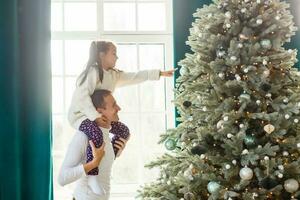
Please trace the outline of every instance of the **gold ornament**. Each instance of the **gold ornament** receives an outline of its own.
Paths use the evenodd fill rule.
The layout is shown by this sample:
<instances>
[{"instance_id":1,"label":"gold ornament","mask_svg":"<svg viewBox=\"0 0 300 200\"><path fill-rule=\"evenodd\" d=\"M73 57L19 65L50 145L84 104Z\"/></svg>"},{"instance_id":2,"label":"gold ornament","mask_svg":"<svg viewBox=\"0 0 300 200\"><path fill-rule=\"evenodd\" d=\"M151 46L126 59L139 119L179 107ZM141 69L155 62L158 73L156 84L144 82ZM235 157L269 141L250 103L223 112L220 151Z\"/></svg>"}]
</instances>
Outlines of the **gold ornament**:
<instances>
[{"instance_id":1,"label":"gold ornament","mask_svg":"<svg viewBox=\"0 0 300 200\"><path fill-rule=\"evenodd\" d=\"M268 124L264 126L264 131L265 131L269 134L273 132L275 129L275 128L272 124Z\"/></svg>"}]
</instances>

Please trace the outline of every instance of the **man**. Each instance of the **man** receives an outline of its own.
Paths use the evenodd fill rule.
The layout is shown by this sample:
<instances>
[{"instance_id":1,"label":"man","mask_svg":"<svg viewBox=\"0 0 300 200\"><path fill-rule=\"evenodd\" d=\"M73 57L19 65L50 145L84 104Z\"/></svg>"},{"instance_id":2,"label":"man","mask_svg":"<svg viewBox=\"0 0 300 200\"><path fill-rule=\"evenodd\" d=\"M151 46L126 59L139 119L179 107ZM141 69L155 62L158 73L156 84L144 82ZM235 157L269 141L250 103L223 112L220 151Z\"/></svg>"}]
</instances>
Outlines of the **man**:
<instances>
[{"instance_id":1,"label":"man","mask_svg":"<svg viewBox=\"0 0 300 200\"><path fill-rule=\"evenodd\" d=\"M103 133L103 138L104 142L102 146L97 149L91 140L90 142L84 133L77 131L69 145L67 152L60 171L58 180L60 185L63 186L72 182L79 181L73 195L75 200L108 200L110 191L110 179L112 166L115 156L109 133L110 128L106 128L100 127ZM119 121L118 112L120 109L110 91L106 90L96 90L91 97L96 110L106 118L109 124L114 121ZM86 164L86 150L88 145L88 141L92 147L93 157L94 157L92 161ZM121 152L125 147L127 141L121 138L119 139L122 141L116 141L115 147L119 148ZM99 174L95 176L87 176L86 174L95 167L99 167Z\"/></svg>"}]
</instances>

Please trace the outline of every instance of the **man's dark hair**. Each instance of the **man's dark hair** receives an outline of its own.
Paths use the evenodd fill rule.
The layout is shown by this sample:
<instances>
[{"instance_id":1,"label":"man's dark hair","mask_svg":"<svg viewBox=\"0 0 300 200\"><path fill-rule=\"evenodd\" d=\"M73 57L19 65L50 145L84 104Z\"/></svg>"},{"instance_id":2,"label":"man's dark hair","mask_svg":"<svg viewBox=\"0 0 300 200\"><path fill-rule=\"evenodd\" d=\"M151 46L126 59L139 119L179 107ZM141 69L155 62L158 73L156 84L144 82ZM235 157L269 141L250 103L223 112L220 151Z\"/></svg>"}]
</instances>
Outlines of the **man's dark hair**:
<instances>
[{"instance_id":1,"label":"man's dark hair","mask_svg":"<svg viewBox=\"0 0 300 200\"><path fill-rule=\"evenodd\" d=\"M105 104L104 99L105 97L111 94L111 91L102 89L97 89L99 90L95 90L93 94L91 96L92 102L96 109L99 108L105 108Z\"/></svg>"}]
</instances>

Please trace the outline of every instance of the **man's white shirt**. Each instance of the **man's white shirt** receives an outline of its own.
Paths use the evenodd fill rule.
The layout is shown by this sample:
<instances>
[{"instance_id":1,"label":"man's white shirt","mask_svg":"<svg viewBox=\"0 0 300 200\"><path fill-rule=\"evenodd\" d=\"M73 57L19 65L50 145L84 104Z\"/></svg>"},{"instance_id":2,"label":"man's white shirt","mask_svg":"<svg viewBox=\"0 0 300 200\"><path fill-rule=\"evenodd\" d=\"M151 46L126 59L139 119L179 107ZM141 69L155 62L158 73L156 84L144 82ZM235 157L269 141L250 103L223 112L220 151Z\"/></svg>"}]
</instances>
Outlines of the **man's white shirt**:
<instances>
[{"instance_id":1,"label":"man's white shirt","mask_svg":"<svg viewBox=\"0 0 300 200\"><path fill-rule=\"evenodd\" d=\"M109 200L111 174L113 161L114 161L115 157L112 144L109 135L109 129L101 128L103 135L103 140L105 143L104 151L105 151L104 157L102 159L99 166L99 174L95 176L86 175L83 166L86 162L86 155L88 143L88 139L86 135L82 132L78 131L74 134L73 138L69 146L64 160L60 171L58 180L60 185L65 185L78 180L77 185L73 194L76 200Z\"/></svg>"}]
</instances>

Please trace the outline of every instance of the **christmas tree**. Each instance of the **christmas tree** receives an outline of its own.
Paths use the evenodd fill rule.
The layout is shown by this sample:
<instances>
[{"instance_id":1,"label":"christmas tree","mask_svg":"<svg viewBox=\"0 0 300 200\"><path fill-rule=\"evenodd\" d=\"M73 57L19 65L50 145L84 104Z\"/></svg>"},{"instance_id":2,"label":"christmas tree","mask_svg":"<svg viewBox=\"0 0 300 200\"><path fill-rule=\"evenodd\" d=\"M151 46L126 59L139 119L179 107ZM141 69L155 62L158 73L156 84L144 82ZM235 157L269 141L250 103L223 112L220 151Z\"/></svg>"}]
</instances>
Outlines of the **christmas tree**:
<instances>
[{"instance_id":1,"label":"christmas tree","mask_svg":"<svg viewBox=\"0 0 300 200\"><path fill-rule=\"evenodd\" d=\"M300 197L299 183L300 179L300 127L299 123L300 95L300 79L295 66L297 50L287 50L283 46L295 34L296 28L287 3L279 0L215 0L212 4L197 10L187 43L191 48L192 53L186 54L185 58L179 62L181 75L176 81L175 98L174 103L180 115L178 119L180 123L176 128L167 130L161 137L161 141L169 151L146 166L150 168L159 167L160 175L157 180L147 184L139 191L139 196L143 199L195 200L206 199L236 199L243 200L262 199L295 199Z\"/></svg>"}]
</instances>

